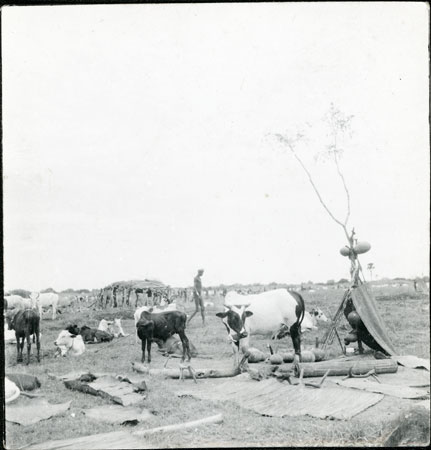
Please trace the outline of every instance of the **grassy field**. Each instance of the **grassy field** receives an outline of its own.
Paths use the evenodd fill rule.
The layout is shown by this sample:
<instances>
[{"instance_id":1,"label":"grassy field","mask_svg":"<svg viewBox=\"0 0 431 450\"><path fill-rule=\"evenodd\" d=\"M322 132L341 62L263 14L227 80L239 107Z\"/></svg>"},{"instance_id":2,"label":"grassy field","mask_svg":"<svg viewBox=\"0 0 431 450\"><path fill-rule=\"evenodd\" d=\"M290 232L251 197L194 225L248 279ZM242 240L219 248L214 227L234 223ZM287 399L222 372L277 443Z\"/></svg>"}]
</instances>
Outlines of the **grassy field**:
<instances>
[{"instance_id":1,"label":"grassy field","mask_svg":"<svg viewBox=\"0 0 431 450\"><path fill-rule=\"evenodd\" d=\"M36 375L42 383L40 391L52 404L72 400L71 408L63 415L25 427L10 423L6 424L6 440L8 448L18 448L30 443L37 443L53 439L63 439L124 429L149 428L198 419L221 412L225 418L223 424L206 426L198 429L157 435L145 438L142 448L195 447L281 446L359 446L376 445L388 432L391 422L401 409L405 407L407 401L390 397L386 397L374 407L359 414L350 421L321 420L305 416L281 418L265 417L238 407L234 403L224 402L213 403L188 397L178 398L175 393L193 381L162 380L155 377L147 377L148 394L143 405L154 414L149 421L136 427L114 426L88 419L82 411L87 408L108 404L107 400L66 389L63 383L49 378L47 372L62 374L74 371L111 372L115 374L131 374L131 362L141 360L140 344L135 344L133 310L109 310L103 311L64 312L56 321L51 321L48 313L42 323L42 360L39 365L33 355L30 366L16 365L16 345L6 345L5 364L6 373L22 372ZM429 334L429 295L401 291L388 294L379 291L377 305L386 324L392 341L401 354L409 354L429 358L430 349ZM105 344L87 345L87 353L77 358L54 358L55 347L53 343L60 330L70 324L97 326L101 318L123 317L123 329L131 335ZM208 298L215 304L207 310L208 321L206 328L202 327L200 316L196 315L186 331L190 339L201 353L212 355L214 360L196 359L191 361L195 368L232 365L231 351L227 342L225 328L215 313L222 310L223 298ZM344 293L340 290L323 290L303 293L307 310L318 305L330 318L335 312ZM321 325L319 330L303 334L303 348L312 348L316 336L323 337L327 327ZM166 360L156 350L154 344L152 368L161 368ZM267 339L257 337L252 340L253 345L266 352ZM279 348L292 348L291 339L287 338L280 341ZM331 355L338 356L341 352L336 339L331 348ZM189 314L193 309L192 304L180 305ZM347 323L343 320L341 334L348 334ZM168 367L175 367L179 360L171 360Z\"/></svg>"}]
</instances>

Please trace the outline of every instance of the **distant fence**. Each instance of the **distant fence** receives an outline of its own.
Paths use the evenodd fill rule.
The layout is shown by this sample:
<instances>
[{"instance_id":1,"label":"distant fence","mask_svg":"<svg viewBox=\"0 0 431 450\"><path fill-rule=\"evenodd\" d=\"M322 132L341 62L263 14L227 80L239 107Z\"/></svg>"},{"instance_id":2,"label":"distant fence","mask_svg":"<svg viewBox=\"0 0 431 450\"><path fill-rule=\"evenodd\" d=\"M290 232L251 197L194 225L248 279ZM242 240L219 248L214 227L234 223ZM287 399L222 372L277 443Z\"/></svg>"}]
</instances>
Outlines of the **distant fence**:
<instances>
[{"instance_id":1,"label":"distant fence","mask_svg":"<svg viewBox=\"0 0 431 450\"><path fill-rule=\"evenodd\" d=\"M171 299L171 288L148 288L146 289L123 286L111 286L106 288L101 289L97 297L96 307L103 309L108 308L125 308L129 307L134 308L145 305L150 306L160 305L164 301L170 303Z\"/></svg>"}]
</instances>

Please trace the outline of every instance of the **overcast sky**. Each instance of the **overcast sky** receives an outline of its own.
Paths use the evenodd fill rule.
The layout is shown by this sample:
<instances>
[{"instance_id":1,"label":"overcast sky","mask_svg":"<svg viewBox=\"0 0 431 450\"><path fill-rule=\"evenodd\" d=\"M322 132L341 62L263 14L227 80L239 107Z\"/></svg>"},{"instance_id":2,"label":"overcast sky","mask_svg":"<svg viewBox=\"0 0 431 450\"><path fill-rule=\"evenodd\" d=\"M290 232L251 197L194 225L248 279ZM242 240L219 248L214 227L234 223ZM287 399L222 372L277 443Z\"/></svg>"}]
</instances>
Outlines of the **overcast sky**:
<instances>
[{"instance_id":1,"label":"overcast sky","mask_svg":"<svg viewBox=\"0 0 431 450\"><path fill-rule=\"evenodd\" d=\"M204 285L225 283L325 281L349 276L349 261L338 253L346 241L343 233L322 208L297 160L271 137L275 133L294 133L300 128L308 139L296 147L312 172L324 198L337 217L344 218L347 204L341 182L329 161L313 160L313 155L325 149L331 140L322 120L332 104L352 118L351 136L340 142L344 150L341 163L350 190L352 211L348 229L354 226L359 240L369 241L373 248L361 258L363 267L373 261L377 277L418 276L429 274L428 12L426 3L325 3L311 3L53 6L41 7L6 7L2 9L4 252L5 289L96 288L115 281L153 277L173 286L190 285L197 268L204 267Z\"/></svg>"}]
</instances>

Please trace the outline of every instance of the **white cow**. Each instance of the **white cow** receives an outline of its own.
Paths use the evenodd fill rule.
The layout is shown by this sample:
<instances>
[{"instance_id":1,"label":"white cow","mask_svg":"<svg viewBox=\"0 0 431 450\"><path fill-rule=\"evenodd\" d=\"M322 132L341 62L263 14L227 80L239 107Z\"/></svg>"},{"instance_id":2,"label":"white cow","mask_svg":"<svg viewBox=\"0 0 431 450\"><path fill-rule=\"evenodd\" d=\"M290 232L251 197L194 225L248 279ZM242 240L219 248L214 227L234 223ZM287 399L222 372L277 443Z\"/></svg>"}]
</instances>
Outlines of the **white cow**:
<instances>
[{"instance_id":1,"label":"white cow","mask_svg":"<svg viewBox=\"0 0 431 450\"><path fill-rule=\"evenodd\" d=\"M329 320L320 308L314 308L309 312L305 311L303 320L301 324L301 333L313 330L317 330L317 325L318 321L326 322Z\"/></svg>"},{"instance_id":2,"label":"white cow","mask_svg":"<svg viewBox=\"0 0 431 450\"><path fill-rule=\"evenodd\" d=\"M38 308L41 320L42 318L43 307L52 307L52 319L55 320L56 316L57 309L59 301L59 297L57 293L43 293L33 292L29 295L32 301L32 306Z\"/></svg>"},{"instance_id":3,"label":"white cow","mask_svg":"<svg viewBox=\"0 0 431 450\"><path fill-rule=\"evenodd\" d=\"M85 345L83 339L81 335L75 335L71 334L68 330L62 330L59 335L57 339L54 343L57 347L57 351L60 353L55 356L66 356L68 353L73 356L79 356L85 352Z\"/></svg>"},{"instance_id":4,"label":"white cow","mask_svg":"<svg viewBox=\"0 0 431 450\"><path fill-rule=\"evenodd\" d=\"M9 296L4 296L4 298L7 302L7 308L10 309L21 309L30 308L32 307L32 303L31 299L25 298L19 295L7 295Z\"/></svg>"},{"instance_id":5,"label":"white cow","mask_svg":"<svg viewBox=\"0 0 431 450\"><path fill-rule=\"evenodd\" d=\"M7 324L4 324L4 341L5 343L14 344L16 343L16 337L15 330L10 330Z\"/></svg>"},{"instance_id":6,"label":"white cow","mask_svg":"<svg viewBox=\"0 0 431 450\"><path fill-rule=\"evenodd\" d=\"M101 320L99 324L98 329L99 330L107 332L111 334L116 338L120 337L121 336L125 337L129 334L125 334L123 328L122 330L121 318L115 318L114 321L108 321L104 319Z\"/></svg>"},{"instance_id":7,"label":"white cow","mask_svg":"<svg viewBox=\"0 0 431 450\"><path fill-rule=\"evenodd\" d=\"M233 291L226 294L224 305L226 309L224 313L215 314L222 319L229 333L230 338L238 348L240 342L242 347L249 347L250 335L266 335L271 334L273 339L278 339L290 332L296 355L300 355L300 326L304 316L305 306L301 295L295 292L290 292L285 289L277 289L256 294L241 295Z\"/></svg>"}]
</instances>

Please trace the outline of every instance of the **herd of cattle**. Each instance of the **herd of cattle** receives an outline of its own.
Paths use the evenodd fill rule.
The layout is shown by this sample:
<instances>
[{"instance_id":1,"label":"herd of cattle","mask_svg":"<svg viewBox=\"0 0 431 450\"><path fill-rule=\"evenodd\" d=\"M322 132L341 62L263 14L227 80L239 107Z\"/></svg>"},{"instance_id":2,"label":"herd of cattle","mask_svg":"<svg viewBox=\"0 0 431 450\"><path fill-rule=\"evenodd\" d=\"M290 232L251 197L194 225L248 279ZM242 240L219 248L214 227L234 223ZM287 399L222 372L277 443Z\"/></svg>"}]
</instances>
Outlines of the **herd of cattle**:
<instances>
[{"instance_id":1,"label":"herd of cattle","mask_svg":"<svg viewBox=\"0 0 431 450\"><path fill-rule=\"evenodd\" d=\"M295 352L295 358L301 359L301 333L317 328L317 322L328 320L320 309L314 309L309 312L305 311L304 300L300 294L286 289L276 289L257 294L243 295L233 291L227 293L224 302L224 311L216 314L221 319L228 333L228 338L232 345L233 352L236 360L240 348L244 350L249 346L250 337L254 335L270 335L272 339L280 339L290 334ZM142 362L145 362L145 352L147 352L147 361L151 363L151 345L154 341L161 348L182 343L182 361L196 355L196 350L189 341L185 332L187 320L187 314L178 310L176 303L172 302L164 308L142 306L135 311L136 341L141 340L142 352ZM4 297L8 331L5 323L5 336L13 330L17 346L17 362L24 360L22 355L25 339L27 343L27 365L30 361L31 337L36 341L38 362L40 359L40 322L43 316L43 308L52 307L52 319L55 321L59 298L56 293L32 293L28 299L15 295ZM84 326L70 325L61 331L54 344L57 349L56 356L78 356L85 352L85 343L105 342L126 335L123 330L120 319L109 321L102 319L97 329ZM174 339L174 335L179 335L179 341Z\"/></svg>"}]
</instances>

